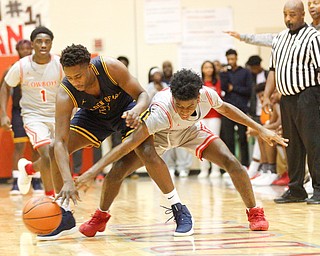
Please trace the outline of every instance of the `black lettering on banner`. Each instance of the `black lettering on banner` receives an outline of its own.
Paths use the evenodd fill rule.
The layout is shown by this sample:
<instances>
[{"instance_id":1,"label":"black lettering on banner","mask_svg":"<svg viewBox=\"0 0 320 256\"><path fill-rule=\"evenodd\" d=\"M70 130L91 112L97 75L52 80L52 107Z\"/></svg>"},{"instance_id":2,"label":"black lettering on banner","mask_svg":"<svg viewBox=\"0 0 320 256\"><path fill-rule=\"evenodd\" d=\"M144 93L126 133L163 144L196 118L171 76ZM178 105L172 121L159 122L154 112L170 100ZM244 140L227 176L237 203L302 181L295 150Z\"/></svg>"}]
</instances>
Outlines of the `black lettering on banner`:
<instances>
[{"instance_id":1,"label":"black lettering on banner","mask_svg":"<svg viewBox=\"0 0 320 256\"><path fill-rule=\"evenodd\" d=\"M26 23L25 21L25 25L29 25L36 24L37 26L41 26L41 14L36 14L35 19L33 19L32 7L30 6L28 6L26 10L26 13L29 13L29 19Z\"/></svg>"},{"instance_id":2,"label":"black lettering on banner","mask_svg":"<svg viewBox=\"0 0 320 256\"><path fill-rule=\"evenodd\" d=\"M17 0L13 1L10 0L6 6L4 6L8 9L6 13L6 14L10 14L12 18L13 17L14 17L16 13L17 17L20 17L20 13L24 11L21 8L21 3L18 1Z\"/></svg>"}]
</instances>

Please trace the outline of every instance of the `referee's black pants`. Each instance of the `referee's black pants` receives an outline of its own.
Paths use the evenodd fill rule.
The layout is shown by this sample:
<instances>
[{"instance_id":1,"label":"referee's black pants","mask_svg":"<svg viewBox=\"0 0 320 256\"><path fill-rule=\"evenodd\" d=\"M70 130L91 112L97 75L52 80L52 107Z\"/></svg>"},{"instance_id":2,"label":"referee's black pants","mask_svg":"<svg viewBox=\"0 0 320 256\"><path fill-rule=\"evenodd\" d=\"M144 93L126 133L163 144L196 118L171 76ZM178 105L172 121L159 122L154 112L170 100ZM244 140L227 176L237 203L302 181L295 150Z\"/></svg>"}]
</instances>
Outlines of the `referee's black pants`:
<instances>
[{"instance_id":1,"label":"referee's black pants","mask_svg":"<svg viewBox=\"0 0 320 256\"><path fill-rule=\"evenodd\" d=\"M289 139L289 144L286 149L288 162L288 172L290 180L289 188L293 196L302 197L308 197L303 185L305 174L305 168L306 154L307 156L309 171L312 178L312 183L314 190L314 196L320 199L320 86L315 87L311 87L296 95L290 96L282 96L280 104L283 132L283 137Z\"/></svg>"}]
</instances>

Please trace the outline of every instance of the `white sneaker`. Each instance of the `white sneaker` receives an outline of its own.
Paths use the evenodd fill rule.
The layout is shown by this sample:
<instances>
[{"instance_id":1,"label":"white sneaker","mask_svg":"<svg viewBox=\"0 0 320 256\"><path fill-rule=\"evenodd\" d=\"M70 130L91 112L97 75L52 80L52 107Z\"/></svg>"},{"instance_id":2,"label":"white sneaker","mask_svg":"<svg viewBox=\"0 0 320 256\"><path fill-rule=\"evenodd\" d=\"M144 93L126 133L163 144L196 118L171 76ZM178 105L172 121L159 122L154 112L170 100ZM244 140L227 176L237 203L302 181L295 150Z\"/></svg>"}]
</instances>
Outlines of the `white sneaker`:
<instances>
[{"instance_id":1,"label":"white sneaker","mask_svg":"<svg viewBox=\"0 0 320 256\"><path fill-rule=\"evenodd\" d=\"M171 168L169 168L169 172L171 177L174 178L175 176L175 169Z\"/></svg>"},{"instance_id":2,"label":"white sneaker","mask_svg":"<svg viewBox=\"0 0 320 256\"><path fill-rule=\"evenodd\" d=\"M200 178L207 178L209 174L208 171L209 170L201 170L197 177Z\"/></svg>"},{"instance_id":3,"label":"white sneaker","mask_svg":"<svg viewBox=\"0 0 320 256\"><path fill-rule=\"evenodd\" d=\"M256 178L252 180L251 181L252 185L255 186L268 186L272 184L278 177L279 176L275 173L272 173L272 172L268 170L268 171L260 173L262 174Z\"/></svg>"},{"instance_id":4,"label":"white sneaker","mask_svg":"<svg viewBox=\"0 0 320 256\"><path fill-rule=\"evenodd\" d=\"M189 172L186 170L181 170L179 173L179 177L184 178L189 176Z\"/></svg>"},{"instance_id":5,"label":"white sneaker","mask_svg":"<svg viewBox=\"0 0 320 256\"><path fill-rule=\"evenodd\" d=\"M250 179L256 176L259 170L260 162L259 162L252 160L247 170L248 175Z\"/></svg>"},{"instance_id":6,"label":"white sneaker","mask_svg":"<svg viewBox=\"0 0 320 256\"><path fill-rule=\"evenodd\" d=\"M33 162L24 159L26 158L21 158L18 162L18 167L19 173L17 183L21 194L26 194L29 192L31 184L32 178L33 177L32 175L28 175L25 169L26 165Z\"/></svg>"},{"instance_id":7,"label":"white sneaker","mask_svg":"<svg viewBox=\"0 0 320 256\"><path fill-rule=\"evenodd\" d=\"M213 169L212 167L211 172L209 176L210 178L214 178L221 177L220 169L216 170L218 169Z\"/></svg>"}]
</instances>

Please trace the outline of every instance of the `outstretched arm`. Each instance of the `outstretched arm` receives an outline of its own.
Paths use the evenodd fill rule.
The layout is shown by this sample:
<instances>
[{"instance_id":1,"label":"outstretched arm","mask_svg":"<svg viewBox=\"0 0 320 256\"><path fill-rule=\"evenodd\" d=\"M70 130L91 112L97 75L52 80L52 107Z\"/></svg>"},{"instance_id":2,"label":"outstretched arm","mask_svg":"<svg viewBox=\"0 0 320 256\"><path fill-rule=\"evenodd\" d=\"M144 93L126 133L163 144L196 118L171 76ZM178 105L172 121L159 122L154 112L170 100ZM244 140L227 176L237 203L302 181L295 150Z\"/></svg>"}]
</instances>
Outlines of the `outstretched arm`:
<instances>
[{"instance_id":1,"label":"outstretched arm","mask_svg":"<svg viewBox=\"0 0 320 256\"><path fill-rule=\"evenodd\" d=\"M224 32L235 38L246 43L254 45L261 46L271 47L272 45L273 38L277 35L275 34L270 33L260 34L239 34L238 32L232 31L228 31Z\"/></svg>"},{"instance_id":2,"label":"outstretched arm","mask_svg":"<svg viewBox=\"0 0 320 256\"><path fill-rule=\"evenodd\" d=\"M75 187L71 174L69 159L69 154L68 145L69 141L70 121L74 105L72 101L69 96L62 87L60 87L57 94L56 101L56 108L55 119L56 125L55 129L54 152L54 157L62 177L63 182L63 186L59 193L56 198L62 197L62 204L65 199L67 204L69 204L69 197L73 200L74 204L80 199Z\"/></svg>"},{"instance_id":3,"label":"outstretched arm","mask_svg":"<svg viewBox=\"0 0 320 256\"><path fill-rule=\"evenodd\" d=\"M287 145L288 139L283 138L274 132L265 128L250 118L240 110L234 106L228 103L224 102L220 108L219 108L214 109L221 114L234 121L241 124L251 128L257 131L260 137L264 140L270 145L272 146L274 141L275 142L286 147Z\"/></svg>"},{"instance_id":4,"label":"outstretched arm","mask_svg":"<svg viewBox=\"0 0 320 256\"><path fill-rule=\"evenodd\" d=\"M148 129L144 122L131 134L131 135L120 144L114 148L105 155L95 164L90 168L76 180L76 185L77 189L84 187L88 187L88 183L99 173L104 169L104 167L118 160L126 155L136 148L150 136Z\"/></svg>"}]
</instances>

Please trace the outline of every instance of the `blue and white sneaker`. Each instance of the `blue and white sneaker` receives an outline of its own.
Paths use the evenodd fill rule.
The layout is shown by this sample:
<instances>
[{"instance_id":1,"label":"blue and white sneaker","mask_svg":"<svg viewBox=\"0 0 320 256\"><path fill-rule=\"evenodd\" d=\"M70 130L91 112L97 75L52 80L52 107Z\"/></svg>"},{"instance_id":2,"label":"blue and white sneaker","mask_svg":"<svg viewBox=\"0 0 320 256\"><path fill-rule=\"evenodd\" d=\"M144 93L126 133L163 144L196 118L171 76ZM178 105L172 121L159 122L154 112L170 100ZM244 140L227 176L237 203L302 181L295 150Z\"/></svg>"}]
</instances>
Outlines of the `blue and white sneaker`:
<instances>
[{"instance_id":1,"label":"blue and white sneaker","mask_svg":"<svg viewBox=\"0 0 320 256\"><path fill-rule=\"evenodd\" d=\"M62 220L58 228L49 234L45 235L37 235L37 239L41 241L44 241L55 240L61 237L62 236L70 235L76 232L77 231L75 219L71 211L66 211L62 208L61 207L62 215Z\"/></svg>"},{"instance_id":2,"label":"blue and white sneaker","mask_svg":"<svg viewBox=\"0 0 320 256\"><path fill-rule=\"evenodd\" d=\"M163 206L160 206L166 209L166 214L170 214L173 213L173 216L167 220L167 222L173 218L174 218L175 221L177 225L176 229L174 233L174 236L179 237L192 235L194 233L193 226L194 224L193 219L189 211L186 206L181 204L182 203L178 203L171 206L171 209Z\"/></svg>"}]
</instances>

